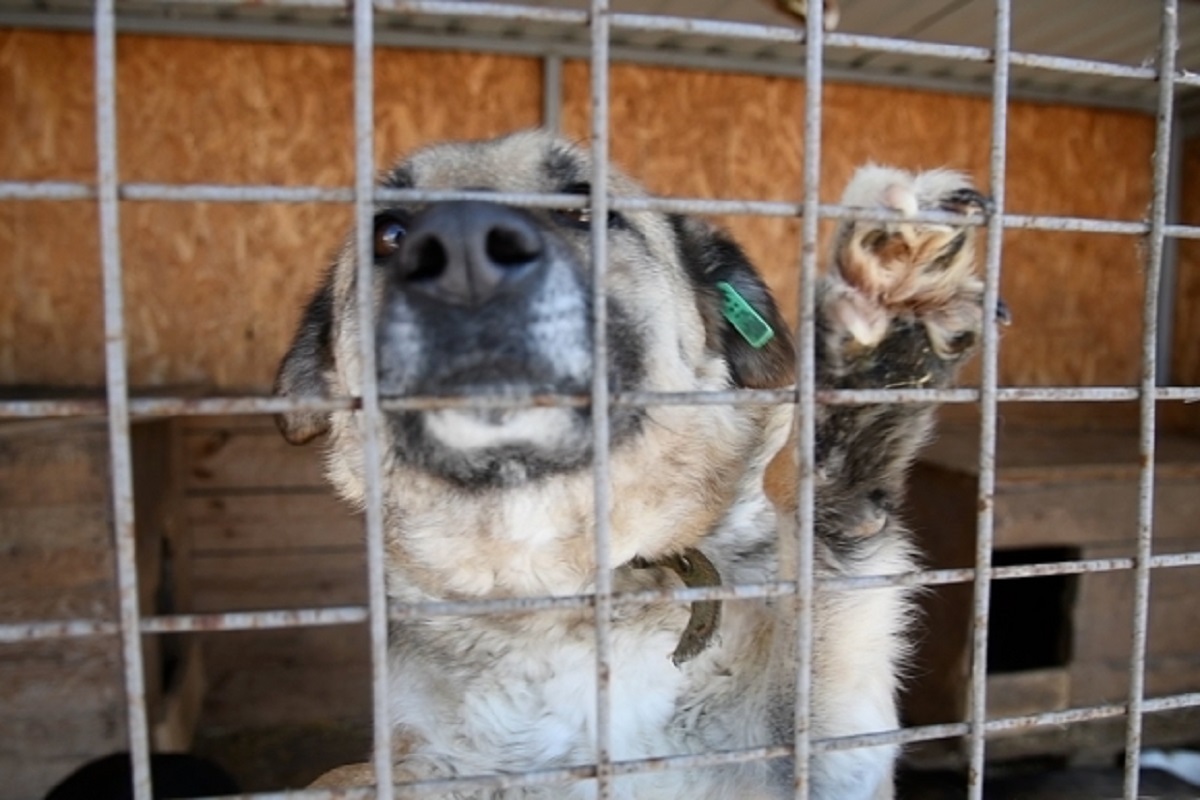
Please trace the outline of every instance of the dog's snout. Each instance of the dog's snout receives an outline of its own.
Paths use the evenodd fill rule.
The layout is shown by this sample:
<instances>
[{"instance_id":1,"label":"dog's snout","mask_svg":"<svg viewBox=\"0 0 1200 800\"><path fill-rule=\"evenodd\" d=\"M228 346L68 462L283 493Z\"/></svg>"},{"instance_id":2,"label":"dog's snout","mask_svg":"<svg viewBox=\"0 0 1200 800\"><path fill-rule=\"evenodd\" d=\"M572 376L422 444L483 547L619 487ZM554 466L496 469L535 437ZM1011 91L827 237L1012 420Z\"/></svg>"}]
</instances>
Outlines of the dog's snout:
<instances>
[{"instance_id":1,"label":"dog's snout","mask_svg":"<svg viewBox=\"0 0 1200 800\"><path fill-rule=\"evenodd\" d=\"M410 225L399 263L400 280L406 290L446 304L458 306L479 306L502 294L516 292L540 272L545 262L545 243L534 221L520 210L485 202L453 202L435 205L415 218Z\"/></svg>"}]
</instances>

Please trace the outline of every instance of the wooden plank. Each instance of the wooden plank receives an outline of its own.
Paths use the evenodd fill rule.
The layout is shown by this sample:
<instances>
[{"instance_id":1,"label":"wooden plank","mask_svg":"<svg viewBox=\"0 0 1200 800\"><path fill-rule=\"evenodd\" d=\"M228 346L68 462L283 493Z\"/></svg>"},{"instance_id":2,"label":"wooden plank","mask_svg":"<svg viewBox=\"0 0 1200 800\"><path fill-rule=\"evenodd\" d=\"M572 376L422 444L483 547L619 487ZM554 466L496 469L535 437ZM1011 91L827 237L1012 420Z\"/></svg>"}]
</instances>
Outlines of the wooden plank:
<instances>
[{"instance_id":1,"label":"wooden plank","mask_svg":"<svg viewBox=\"0 0 1200 800\"><path fill-rule=\"evenodd\" d=\"M1139 469L1138 441L1136 431L1110 430L1075 430L1015 427L1004 427L999 431L997 447L997 489L1039 482L1098 480L1136 480ZM942 425L934 441L921 454L921 461L966 474L978 474L978 432L976 427ZM1156 476L1161 479L1195 480L1200 477L1200 437L1177 435L1159 435L1156 451Z\"/></svg>"},{"instance_id":2,"label":"wooden plank","mask_svg":"<svg viewBox=\"0 0 1200 800\"><path fill-rule=\"evenodd\" d=\"M75 617L114 619L116 612L115 587L115 568L111 555L98 551L65 549L16 558L0 558L0 620L10 622L68 618Z\"/></svg>"},{"instance_id":3,"label":"wooden plank","mask_svg":"<svg viewBox=\"0 0 1200 800\"><path fill-rule=\"evenodd\" d=\"M108 438L105 424L74 419L0 424L0 620L7 622L70 618L115 619L116 581L111 523ZM84 761L125 748L125 698L120 643L114 636L55 641L10 643L0 647L0 772L0 798L41 796L50 785ZM172 511L179 505L171 465L172 442L169 422L139 423L131 428L139 593L144 613L154 613L164 580L173 580L166 570L179 568L179 559L164 560L164 552L178 542L179 528L173 524ZM145 643L145 699L153 722L161 707L161 638L151 637Z\"/></svg>"},{"instance_id":4,"label":"wooden plank","mask_svg":"<svg viewBox=\"0 0 1200 800\"><path fill-rule=\"evenodd\" d=\"M0 556L0 620L15 621L69 617L111 617L115 612L115 564L112 553L109 504L107 431L103 425L94 421L70 421L0 423Z\"/></svg>"},{"instance_id":5,"label":"wooden plank","mask_svg":"<svg viewBox=\"0 0 1200 800\"><path fill-rule=\"evenodd\" d=\"M1114 662L1128 666L1133 608L1133 572L1126 570L1121 572L1088 574L1079 577L1079 593L1075 604L1073 662ZM1200 568L1162 568L1151 572L1148 636L1147 640L1148 666L1157 659L1177 656L1200 659L1200 611L1195 600L1195 585ZM1081 551L1084 558L1107 558L1131 555L1130 546L1115 544L1096 544ZM1156 540L1154 547L1157 555L1196 551L1195 540ZM1200 675L1191 673L1184 676L1193 691L1200 691Z\"/></svg>"},{"instance_id":6,"label":"wooden plank","mask_svg":"<svg viewBox=\"0 0 1200 800\"><path fill-rule=\"evenodd\" d=\"M204 635L202 643L210 686L203 711L202 726L209 730L231 730L307 722L328 723L333 720L370 718L370 684L369 637L365 625L342 626L272 631L253 631Z\"/></svg>"},{"instance_id":7,"label":"wooden plank","mask_svg":"<svg viewBox=\"0 0 1200 800\"><path fill-rule=\"evenodd\" d=\"M323 492L328 492L319 447L298 447L288 444L274 428L255 427L219 427L202 429L192 428L185 433L183 445L186 464L184 491L188 493L278 489L284 487L291 489L303 488Z\"/></svg>"},{"instance_id":8,"label":"wooden plank","mask_svg":"<svg viewBox=\"0 0 1200 800\"><path fill-rule=\"evenodd\" d=\"M998 490L995 502L995 535L997 547L1017 547L1071 545L1088 545L1105 542L1135 542L1137 530L1138 488L1134 479L1115 481L1088 481L1063 474L1063 480L1048 485L1028 484L1015 489L1011 486ZM1154 509L1155 538L1186 540L1191 536L1196 546L1200 546L1195 520L1200 513L1200 499L1195 490L1196 482L1160 476L1156 486ZM1130 555L1133 551L1127 547L1120 555Z\"/></svg>"},{"instance_id":9,"label":"wooden plank","mask_svg":"<svg viewBox=\"0 0 1200 800\"><path fill-rule=\"evenodd\" d=\"M13 643L4 645L0 662L0 721L8 717L44 713L48 710L71 711L103 710L123 706L123 676L119 643L113 636L80 639ZM7 729L1 723L0 730Z\"/></svg>"},{"instance_id":10,"label":"wooden plank","mask_svg":"<svg viewBox=\"0 0 1200 800\"><path fill-rule=\"evenodd\" d=\"M105 423L83 420L0 423L0 508L30 508L89 503L106 505L109 501L108 470L109 456Z\"/></svg>"},{"instance_id":11,"label":"wooden plank","mask_svg":"<svg viewBox=\"0 0 1200 800\"><path fill-rule=\"evenodd\" d=\"M241 551L259 551L271 549L298 550L308 548L353 547L362 545L364 538L362 517L342 501L328 493L314 494L289 493L285 494L226 495L191 497L186 500L186 512L196 554Z\"/></svg>"},{"instance_id":12,"label":"wooden plank","mask_svg":"<svg viewBox=\"0 0 1200 800\"><path fill-rule=\"evenodd\" d=\"M1070 701L1070 671L1065 668L1046 668L1019 672L991 674L987 678L987 719L1027 715L1068 708ZM1015 731L1008 735L1023 735L1026 731Z\"/></svg>"},{"instance_id":13,"label":"wooden plank","mask_svg":"<svg viewBox=\"0 0 1200 800\"><path fill-rule=\"evenodd\" d=\"M69 549L99 552L109 549L111 542L110 507L106 502L61 502L53 505L0 505L0 551L13 559L29 552Z\"/></svg>"},{"instance_id":14,"label":"wooden plank","mask_svg":"<svg viewBox=\"0 0 1200 800\"><path fill-rule=\"evenodd\" d=\"M352 548L259 554L210 556L198 553L194 559L193 592L194 611L213 612L362 604L366 602L366 569L364 548Z\"/></svg>"},{"instance_id":15,"label":"wooden plank","mask_svg":"<svg viewBox=\"0 0 1200 800\"><path fill-rule=\"evenodd\" d=\"M57 616L111 615L115 599L115 568L112 540L107 429L102 424L89 421L57 420L0 424L0 554L0 618L32 620ZM134 424L132 438L139 589L144 610L151 611L161 576L163 542L169 535L165 519L175 496L166 459L171 447L167 422Z\"/></svg>"}]
</instances>

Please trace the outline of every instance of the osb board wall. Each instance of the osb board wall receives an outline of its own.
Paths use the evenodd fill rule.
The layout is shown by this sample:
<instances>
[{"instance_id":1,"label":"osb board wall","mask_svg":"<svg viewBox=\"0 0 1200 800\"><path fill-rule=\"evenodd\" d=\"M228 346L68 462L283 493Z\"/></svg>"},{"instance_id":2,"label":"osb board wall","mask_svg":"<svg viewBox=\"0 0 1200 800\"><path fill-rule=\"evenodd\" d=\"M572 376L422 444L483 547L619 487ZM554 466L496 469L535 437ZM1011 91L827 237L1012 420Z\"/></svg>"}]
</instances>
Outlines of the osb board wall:
<instances>
[{"instance_id":1,"label":"osb board wall","mask_svg":"<svg viewBox=\"0 0 1200 800\"><path fill-rule=\"evenodd\" d=\"M804 87L800 82L778 78L619 66L611 72L613 158L658 192L729 198L801 200ZM1017 321L1004 335L1000 367L1000 383L1030 385L1133 383L1138 379L1141 275L1135 238L1010 231L1004 238L1002 292ZM1012 102L1008 130L1007 210L1013 212L1135 220L1143 217L1151 195L1150 160L1153 148L1153 120L1140 115ZM834 203L857 166L870 161L916 170L948 166L965 171L986 188L990 150L990 100L884 88L831 84L823 88L821 199ZM798 224L744 217L725 220L785 298L795 298ZM576 63L565 69L565 119L567 132L580 137L590 131L587 65ZM833 225L824 225L823 240L827 240Z\"/></svg>"},{"instance_id":2,"label":"osb board wall","mask_svg":"<svg viewBox=\"0 0 1200 800\"><path fill-rule=\"evenodd\" d=\"M1186 385L1200 384L1200 241L1193 239L1179 239L1178 243L1176 319L1171 368L1173 382ZM1192 138L1184 144L1180 222L1192 225L1200 225L1200 138Z\"/></svg>"},{"instance_id":3,"label":"osb board wall","mask_svg":"<svg viewBox=\"0 0 1200 800\"><path fill-rule=\"evenodd\" d=\"M306 297L350 221L349 209L334 205L276 205L124 203L120 211L133 385L194 384L263 390L267 387ZM352 62L347 48L236 43L172 38L121 37L118 46L118 119L120 176L128 181L348 185L353 181ZM93 203L0 203L0 339L0 383L98 384L103 381L103 345L96 209ZM402 150L450 136L485 137L540 122L540 65L531 59L388 50L376 57L376 143L380 167ZM95 175L91 40L87 35L23 32L0 32L0 173L7 178L93 180Z\"/></svg>"},{"instance_id":4,"label":"osb board wall","mask_svg":"<svg viewBox=\"0 0 1200 800\"><path fill-rule=\"evenodd\" d=\"M303 301L349 220L348 209L336 206L126 203L120 208L133 385L195 384L223 389L266 390ZM345 48L122 36L118 52L120 163L123 180L346 185L352 179L350 55ZM617 65L612 72L613 155L617 163L662 194L796 200L800 197L803 85L792 80ZM1003 338L1000 381L1011 384L1129 384L1137 379L1141 277L1134 238L1011 231L1005 237L1003 292L1018 321ZM97 385L103 378L96 214L93 203L0 203L0 377L0 383ZM1138 220L1148 204L1153 121L1138 115L1013 103L1009 131L1008 210ZM386 50L376 55L376 144L378 165L415 145L445 137L483 136L537 124L542 101L538 60L488 55ZM0 175L12 178L90 180L94 174L91 80L91 40L87 35L0 31L0 106L12 110L0 118ZM821 199L834 202L855 165L872 159L913 168L951 165L986 180L991 109L986 99L830 84L825 91ZM799 227L795 219L726 219L790 307L795 289ZM564 128L579 139L587 135L587 69L572 62L565 71Z\"/></svg>"}]
</instances>

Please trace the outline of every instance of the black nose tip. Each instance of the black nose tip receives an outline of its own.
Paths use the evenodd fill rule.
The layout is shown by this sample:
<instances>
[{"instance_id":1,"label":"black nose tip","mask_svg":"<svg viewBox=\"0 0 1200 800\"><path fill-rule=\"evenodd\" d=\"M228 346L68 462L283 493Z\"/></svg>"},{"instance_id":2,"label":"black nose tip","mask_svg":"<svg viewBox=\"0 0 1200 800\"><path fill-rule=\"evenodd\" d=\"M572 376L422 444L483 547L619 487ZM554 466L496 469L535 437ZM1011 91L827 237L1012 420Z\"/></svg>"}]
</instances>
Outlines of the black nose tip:
<instances>
[{"instance_id":1,"label":"black nose tip","mask_svg":"<svg viewBox=\"0 0 1200 800\"><path fill-rule=\"evenodd\" d=\"M411 223L400 255L399 277L406 290L446 304L458 306L480 306L504 293L517 292L535 275L539 273L545 261L543 239L533 219L520 210L485 202L468 201L437 204L416 217Z\"/></svg>"}]
</instances>

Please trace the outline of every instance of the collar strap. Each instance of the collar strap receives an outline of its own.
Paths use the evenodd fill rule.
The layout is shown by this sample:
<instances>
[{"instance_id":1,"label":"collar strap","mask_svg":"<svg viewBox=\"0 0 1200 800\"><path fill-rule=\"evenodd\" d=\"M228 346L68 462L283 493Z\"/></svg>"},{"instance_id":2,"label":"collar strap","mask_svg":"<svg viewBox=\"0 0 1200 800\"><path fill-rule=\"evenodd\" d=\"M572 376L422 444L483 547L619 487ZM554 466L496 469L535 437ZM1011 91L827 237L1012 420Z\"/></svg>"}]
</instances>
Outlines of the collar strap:
<instances>
[{"instance_id":1,"label":"collar strap","mask_svg":"<svg viewBox=\"0 0 1200 800\"><path fill-rule=\"evenodd\" d=\"M721 600L693 601L688 623L672 656L672 661L677 667L699 655L711 644L719 625L721 613ZM630 563L635 568L663 567L674 571L688 588L706 588L722 586L719 572L709 559L696 548L688 548L678 554L671 555L652 561L640 558L633 559Z\"/></svg>"}]
</instances>

